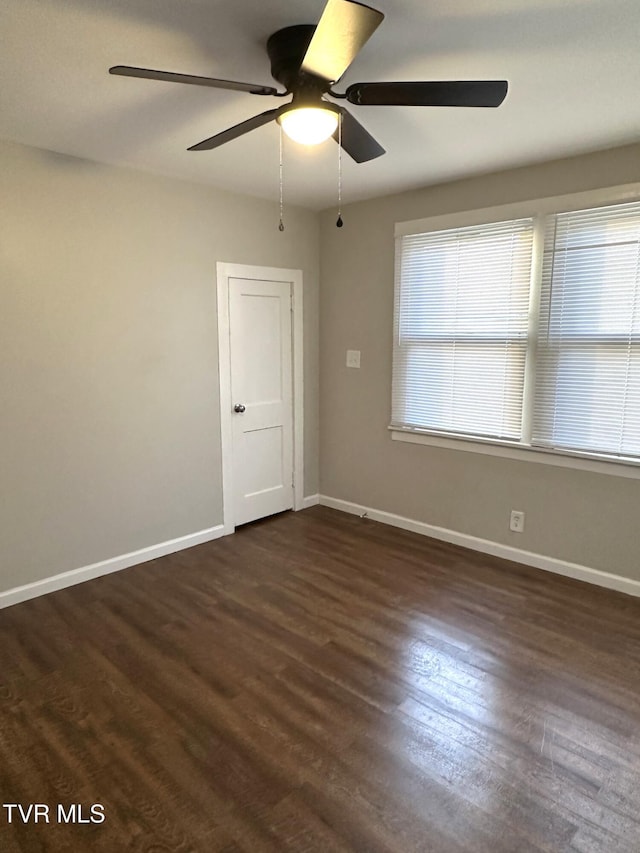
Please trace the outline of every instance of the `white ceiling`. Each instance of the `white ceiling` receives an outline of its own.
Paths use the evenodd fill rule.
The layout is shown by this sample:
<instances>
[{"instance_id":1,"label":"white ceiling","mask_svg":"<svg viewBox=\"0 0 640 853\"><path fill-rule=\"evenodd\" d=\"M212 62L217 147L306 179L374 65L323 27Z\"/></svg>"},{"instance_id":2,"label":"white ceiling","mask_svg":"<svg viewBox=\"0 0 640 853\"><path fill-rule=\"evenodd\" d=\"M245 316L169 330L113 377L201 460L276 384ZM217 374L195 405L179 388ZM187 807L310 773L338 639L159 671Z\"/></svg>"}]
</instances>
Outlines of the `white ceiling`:
<instances>
[{"instance_id":1,"label":"white ceiling","mask_svg":"<svg viewBox=\"0 0 640 853\"><path fill-rule=\"evenodd\" d=\"M278 129L274 123L210 152L186 152L188 146L283 101L235 92L110 76L107 71L112 64L124 64L273 85L264 45L269 34L287 25L318 22L325 0L39 0L2 0L0 7L0 137L72 155L190 179L239 192L276 199L278 190ZM335 89L358 81L456 79L509 79L511 91L500 109L441 109L390 107L351 107L352 111L388 151L383 157L360 166L343 157L343 195L345 203L486 171L640 141L640 0L373 0L369 1L387 17ZM313 150L287 143L285 151L285 201L319 209L336 203L337 146L331 140Z\"/></svg>"}]
</instances>

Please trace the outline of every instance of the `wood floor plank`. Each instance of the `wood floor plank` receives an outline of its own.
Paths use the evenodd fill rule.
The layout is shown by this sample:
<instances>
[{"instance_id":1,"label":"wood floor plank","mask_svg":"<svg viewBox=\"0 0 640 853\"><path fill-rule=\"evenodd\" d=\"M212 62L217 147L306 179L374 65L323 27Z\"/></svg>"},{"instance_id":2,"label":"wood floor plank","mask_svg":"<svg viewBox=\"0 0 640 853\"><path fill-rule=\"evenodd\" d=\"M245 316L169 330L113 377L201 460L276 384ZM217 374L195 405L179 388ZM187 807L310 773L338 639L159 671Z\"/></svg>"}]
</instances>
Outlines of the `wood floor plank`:
<instances>
[{"instance_id":1,"label":"wood floor plank","mask_svg":"<svg viewBox=\"0 0 640 853\"><path fill-rule=\"evenodd\" d=\"M103 804L106 818L102 824L8 823L5 809L0 810L0 850L10 853L75 853L79 850L188 853L622 853L640 852L640 600L320 507L246 525L237 534L0 611L0 790L3 802L57 806Z\"/></svg>"}]
</instances>

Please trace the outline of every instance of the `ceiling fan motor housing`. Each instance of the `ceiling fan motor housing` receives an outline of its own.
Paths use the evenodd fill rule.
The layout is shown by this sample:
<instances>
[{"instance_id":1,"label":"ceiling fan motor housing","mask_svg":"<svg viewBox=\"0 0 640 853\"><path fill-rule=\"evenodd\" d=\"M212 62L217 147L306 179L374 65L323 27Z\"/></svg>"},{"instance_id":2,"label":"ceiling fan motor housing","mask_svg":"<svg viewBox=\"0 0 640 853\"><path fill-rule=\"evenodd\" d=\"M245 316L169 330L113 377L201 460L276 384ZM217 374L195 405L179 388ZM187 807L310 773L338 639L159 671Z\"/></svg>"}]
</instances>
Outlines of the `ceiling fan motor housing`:
<instances>
[{"instance_id":1,"label":"ceiling fan motor housing","mask_svg":"<svg viewBox=\"0 0 640 853\"><path fill-rule=\"evenodd\" d=\"M294 93L295 101L317 101L330 87L330 82L319 77L301 70L301 66L310 43L316 29L316 25L295 25L277 31L269 37L266 47L271 65L271 73L274 79L281 83L287 91Z\"/></svg>"}]
</instances>

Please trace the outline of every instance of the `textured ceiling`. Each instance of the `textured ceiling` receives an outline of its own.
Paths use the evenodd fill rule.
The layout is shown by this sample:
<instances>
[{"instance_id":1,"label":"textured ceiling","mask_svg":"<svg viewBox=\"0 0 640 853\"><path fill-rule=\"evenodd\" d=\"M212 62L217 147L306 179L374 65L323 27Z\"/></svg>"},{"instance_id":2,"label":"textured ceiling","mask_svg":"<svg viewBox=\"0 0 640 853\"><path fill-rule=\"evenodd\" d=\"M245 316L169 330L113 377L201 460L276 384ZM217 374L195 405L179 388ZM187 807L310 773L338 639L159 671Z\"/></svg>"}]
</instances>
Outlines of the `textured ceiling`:
<instances>
[{"instance_id":1,"label":"textured ceiling","mask_svg":"<svg viewBox=\"0 0 640 853\"><path fill-rule=\"evenodd\" d=\"M234 92L109 76L110 65L126 64L272 85L264 44L272 32L287 25L317 22L324 6L323 0L90 0L2 0L0 7L0 79L0 137L80 157L157 172L267 198L278 198L278 127L273 123L212 152L186 152L188 146L283 101ZM401 0L371 0L387 17L335 89L357 81L453 79L509 79L511 91L499 110L389 107L352 107L353 112L388 151L383 157L359 166L344 156L343 196L347 202L492 170L640 141L640 0ZM337 146L330 140L314 150L287 143L285 153L285 201L318 209L333 205L336 196Z\"/></svg>"}]
</instances>

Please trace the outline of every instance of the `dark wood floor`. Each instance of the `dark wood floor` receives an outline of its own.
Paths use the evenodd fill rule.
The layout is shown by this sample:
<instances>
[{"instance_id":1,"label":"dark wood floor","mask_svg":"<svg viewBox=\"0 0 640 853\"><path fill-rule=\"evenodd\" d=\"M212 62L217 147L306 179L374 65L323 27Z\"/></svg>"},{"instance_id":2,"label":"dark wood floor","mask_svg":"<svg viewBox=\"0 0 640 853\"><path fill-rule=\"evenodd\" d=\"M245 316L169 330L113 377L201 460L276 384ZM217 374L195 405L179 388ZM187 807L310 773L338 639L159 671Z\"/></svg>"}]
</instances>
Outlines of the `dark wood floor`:
<instances>
[{"instance_id":1,"label":"dark wood floor","mask_svg":"<svg viewBox=\"0 0 640 853\"><path fill-rule=\"evenodd\" d=\"M51 807L51 824L7 824L6 809L0 810L0 850L4 851L154 851L249 852L413 851L639 853L640 841L640 600L488 557L320 507L247 526L233 536L0 611L0 791L3 803L45 803ZM59 804L103 805L106 817L103 824L57 825L54 808Z\"/></svg>"}]
</instances>

